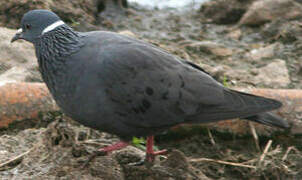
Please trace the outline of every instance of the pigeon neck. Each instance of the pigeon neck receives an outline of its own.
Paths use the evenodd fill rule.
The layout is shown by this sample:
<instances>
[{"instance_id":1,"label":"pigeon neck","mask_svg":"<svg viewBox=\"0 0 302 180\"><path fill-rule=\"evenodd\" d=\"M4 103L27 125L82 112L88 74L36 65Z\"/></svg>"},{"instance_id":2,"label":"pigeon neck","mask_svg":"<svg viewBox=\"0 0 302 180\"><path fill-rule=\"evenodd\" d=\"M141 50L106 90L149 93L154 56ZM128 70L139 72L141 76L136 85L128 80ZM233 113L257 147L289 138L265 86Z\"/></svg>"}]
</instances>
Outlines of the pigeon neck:
<instances>
[{"instance_id":1,"label":"pigeon neck","mask_svg":"<svg viewBox=\"0 0 302 180\"><path fill-rule=\"evenodd\" d=\"M81 37L80 33L72 30L71 28L66 25L59 26L55 29L44 34L35 40L34 44L41 74L43 79L46 83L52 94L54 95L56 91L61 91L69 83L63 80L66 79L67 69L66 64L69 58L67 57L79 51L84 44ZM65 94L61 92L60 94Z\"/></svg>"},{"instance_id":2,"label":"pigeon neck","mask_svg":"<svg viewBox=\"0 0 302 180\"><path fill-rule=\"evenodd\" d=\"M34 44L36 51L37 56L39 60L48 61L56 61L72 54L78 51L83 45L83 43L80 37L81 35L68 26L64 24L57 28L42 35L34 41Z\"/></svg>"}]
</instances>

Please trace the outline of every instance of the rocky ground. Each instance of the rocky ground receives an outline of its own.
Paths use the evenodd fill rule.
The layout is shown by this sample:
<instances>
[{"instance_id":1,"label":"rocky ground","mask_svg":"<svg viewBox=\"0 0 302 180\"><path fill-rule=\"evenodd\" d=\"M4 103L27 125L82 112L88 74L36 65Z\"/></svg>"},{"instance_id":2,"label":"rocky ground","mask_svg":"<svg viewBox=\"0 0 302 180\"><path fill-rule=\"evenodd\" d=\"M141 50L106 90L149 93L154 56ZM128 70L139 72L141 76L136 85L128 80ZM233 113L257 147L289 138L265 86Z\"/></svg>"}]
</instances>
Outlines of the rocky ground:
<instances>
[{"instance_id":1,"label":"rocky ground","mask_svg":"<svg viewBox=\"0 0 302 180\"><path fill-rule=\"evenodd\" d=\"M197 63L223 84L230 87L255 87L301 89L302 85L302 64L300 59L302 52L301 34L302 30L302 5L300 1L286 0L252 0L246 1L232 0L228 1L220 0L212 1L202 5L200 9L193 9L189 7L177 10L146 9L136 5L112 6L111 11L102 9L99 1L81 1L85 6L67 1L61 0L62 7L58 8L54 5L54 1L23 1L11 0L4 4L0 2L0 34L0 82L14 81L41 82L32 46L24 42L18 42L12 45L9 42L15 31L7 28L17 28L23 13L34 8L46 8L51 9L57 13L75 29L85 31L98 29L114 31L148 41L188 60ZM128 163L137 162L143 158L143 145L135 144L141 148L130 147L107 156L98 157L83 168L83 164L96 149L119 140L116 137L89 129L78 124L58 113L59 112L41 114L40 123L34 123L29 119L25 123L0 131L0 179L189 179L302 179L302 160L300 135L286 132L281 132L259 137L259 148L255 143L253 137L250 133L244 135L226 132L220 132L215 129L201 128L182 129L178 131L172 131L157 137L156 141L159 149L166 148L174 150L167 156L159 158L153 166L134 166ZM300 122L301 116L293 112L291 117ZM264 154L266 146L268 150Z\"/></svg>"}]
</instances>

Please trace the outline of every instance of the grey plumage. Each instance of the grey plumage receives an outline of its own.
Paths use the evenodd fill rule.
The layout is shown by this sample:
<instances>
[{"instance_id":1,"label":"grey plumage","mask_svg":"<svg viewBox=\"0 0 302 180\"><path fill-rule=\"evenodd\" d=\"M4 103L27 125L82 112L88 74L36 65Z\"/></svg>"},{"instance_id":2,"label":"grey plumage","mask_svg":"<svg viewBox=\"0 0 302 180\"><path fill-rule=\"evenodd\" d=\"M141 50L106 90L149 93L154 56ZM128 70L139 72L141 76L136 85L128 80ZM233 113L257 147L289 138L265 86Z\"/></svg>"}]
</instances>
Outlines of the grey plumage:
<instances>
[{"instance_id":1,"label":"grey plumage","mask_svg":"<svg viewBox=\"0 0 302 180\"><path fill-rule=\"evenodd\" d=\"M115 33L99 31L85 33L75 32L65 24L30 41L34 44L42 76L57 103L65 113L77 121L87 126L117 135L126 141L135 136L147 136L159 133L175 125L182 123L199 123L212 122L234 118L246 118L260 123L282 127L288 127L287 121L265 112L281 107L281 103L275 100L256 96L239 92L225 88L198 66L190 62L181 59L159 48L145 42Z\"/></svg>"}]
</instances>

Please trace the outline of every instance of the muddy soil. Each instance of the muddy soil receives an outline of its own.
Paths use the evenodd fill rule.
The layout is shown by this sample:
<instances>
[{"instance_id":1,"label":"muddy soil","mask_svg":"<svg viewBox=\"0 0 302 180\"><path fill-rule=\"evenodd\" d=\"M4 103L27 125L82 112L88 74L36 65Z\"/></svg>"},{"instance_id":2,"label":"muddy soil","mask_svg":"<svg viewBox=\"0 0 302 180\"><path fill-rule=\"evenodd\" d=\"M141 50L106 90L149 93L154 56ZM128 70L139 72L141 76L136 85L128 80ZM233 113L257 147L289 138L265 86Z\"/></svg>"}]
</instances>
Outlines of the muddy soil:
<instances>
[{"instance_id":1,"label":"muddy soil","mask_svg":"<svg viewBox=\"0 0 302 180\"><path fill-rule=\"evenodd\" d=\"M169 155L159 157L153 165L133 165L133 163L141 161L144 157L144 145L136 147L129 147L106 156L98 156L84 167L82 166L97 149L118 141L117 137L90 129L76 123L60 113L49 113L41 115L41 124L29 120L24 124L18 124L8 129L0 130L0 179L132 179L255 179L302 179L302 149L300 137L285 133L259 137L259 148L255 143L252 134L241 135L222 132L218 132L212 129L200 128L184 129L180 133L169 132L156 137L157 149L170 149ZM187 8L176 10L159 9L151 10L135 5L130 5L130 8L116 18L101 19L94 21L100 23L83 27L80 21L70 24L76 29L87 30L92 28L120 32L148 41L188 60L193 61L201 66L220 82L227 86L285 88L293 88L300 89L302 85L302 64L300 59L302 46L299 36L301 29L297 20L284 23L278 20L259 27L236 27L236 25L220 25L204 23L208 21L202 18L198 10ZM265 155L262 154L268 143L272 139L272 144ZM266 72L281 71L272 77Z\"/></svg>"}]
</instances>

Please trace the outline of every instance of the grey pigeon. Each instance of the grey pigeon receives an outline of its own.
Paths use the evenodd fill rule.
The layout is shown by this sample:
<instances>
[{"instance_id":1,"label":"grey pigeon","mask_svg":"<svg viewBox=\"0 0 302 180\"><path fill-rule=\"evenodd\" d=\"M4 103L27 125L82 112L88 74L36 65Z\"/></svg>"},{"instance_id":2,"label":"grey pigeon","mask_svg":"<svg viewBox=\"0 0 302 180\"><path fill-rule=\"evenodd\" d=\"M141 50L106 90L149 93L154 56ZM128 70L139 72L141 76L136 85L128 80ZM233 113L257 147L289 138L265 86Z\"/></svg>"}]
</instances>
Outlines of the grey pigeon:
<instances>
[{"instance_id":1,"label":"grey pigeon","mask_svg":"<svg viewBox=\"0 0 302 180\"><path fill-rule=\"evenodd\" d=\"M147 154L148 160L152 161L155 155L163 153L165 151L153 152L153 135L160 133L173 126L183 123L206 123L235 118L243 118L265 124L285 128L289 126L287 122L278 117L266 112L279 108L282 104L275 100L243 93L226 88L215 80L200 67L171 54L166 51L148 43L112 32L101 31L85 32L76 32L51 11L45 10L32 10L24 15L21 22L21 27L13 38L12 42L18 39L23 39L30 42L34 45L42 77L59 107L69 116L83 125L102 131L114 134L120 137L122 141L111 146L101 149L104 153L125 147L133 137L147 137Z\"/></svg>"}]
</instances>

